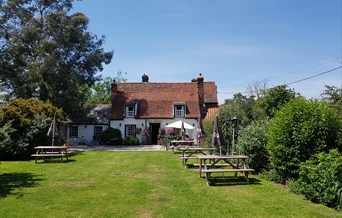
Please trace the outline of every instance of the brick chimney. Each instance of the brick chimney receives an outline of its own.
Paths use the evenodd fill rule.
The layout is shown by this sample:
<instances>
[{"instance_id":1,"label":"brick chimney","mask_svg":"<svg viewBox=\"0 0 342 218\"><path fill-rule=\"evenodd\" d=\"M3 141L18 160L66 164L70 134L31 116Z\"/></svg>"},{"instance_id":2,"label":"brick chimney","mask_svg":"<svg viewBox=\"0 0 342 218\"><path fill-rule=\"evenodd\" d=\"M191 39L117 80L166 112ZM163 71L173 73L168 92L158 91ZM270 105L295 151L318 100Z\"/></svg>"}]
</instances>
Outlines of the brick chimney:
<instances>
[{"instance_id":1,"label":"brick chimney","mask_svg":"<svg viewBox=\"0 0 342 218\"><path fill-rule=\"evenodd\" d=\"M201 114L201 116L203 119L206 114L206 110L204 102L204 78L202 77L202 73L199 73L199 75L197 79L198 96L199 102L199 106Z\"/></svg>"},{"instance_id":2,"label":"brick chimney","mask_svg":"<svg viewBox=\"0 0 342 218\"><path fill-rule=\"evenodd\" d=\"M149 78L148 75L143 74L142 78L142 82L149 82Z\"/></svg>"},{"instance_id":3,"label":"brick chimney","mask_svg":"<svg viewBox=\"0 0 342 218\"><path fill-rule=\"evenodd\" d=\"M117 84L115 80L113 80L111 84L111 95L115 94L117 91Z\"/></svg>"}]
</instances>

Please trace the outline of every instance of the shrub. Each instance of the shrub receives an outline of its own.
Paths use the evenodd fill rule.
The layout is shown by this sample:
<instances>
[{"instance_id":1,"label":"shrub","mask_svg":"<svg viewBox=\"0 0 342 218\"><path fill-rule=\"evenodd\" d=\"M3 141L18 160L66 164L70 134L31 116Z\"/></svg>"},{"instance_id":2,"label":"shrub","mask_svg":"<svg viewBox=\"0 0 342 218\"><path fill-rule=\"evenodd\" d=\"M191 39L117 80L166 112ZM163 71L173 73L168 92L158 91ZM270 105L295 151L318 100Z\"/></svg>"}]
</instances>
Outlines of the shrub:
<instances>
[{"instance_id":1,"label":"shrub","mask_svg":"<svg viewBox=\"0 0 342 218\"><path fill-rule=\"evenodd\" d=\"M124 141L124 145L138 145L139 143L139 142L136 136L130 135L126 137Z\"/></svg>"},{"instance_id":2,"label":"shrub","mask_svg":"<svg viewBox=\"0 0 342 218\"><path fill-rule=\"evenodd\" d=\"M171 142L169 141L176 140L179 136L168 134L164 134L166 135L161 136L161 138L160 138L162 142L163 145L165 146L169 144Z\"/></svg>"},{"instance_id":3,"label":"shrub","mask_svg":"<svg viewBox=\"0 0 342 218\"><path fill-rule=\"evenodd\" d=\"M318 154L311 160L301 163L300 166L299 179L295 182L290 185L291 190L297 193L300 193L306 196L306 198L316 203L321 203L333 208L342 209L342 157L340 153L335 149L327 153L322 152Z\"/></svg>"},{"instance_id":4,"label":"shrub","mask_svg":"<svg viewBox=\"0 0 342 218\"><path fill-rule=\"evenodd\" d=\"M212 119L208 120L204 120L202 121L203 127L204 135L200 140L200 147L210 147L212 138L212 134L214 125L214 120Z\"/></svg>"},{"instance_id":5,"label":"shrub","mask_svg":"<svg viewBox=\"0 0 342 218\"><path fill-rule=\"evenodd\" d=\"M269 159L266 148L267 140L267 133L268 129L269 121L265 120L257 121L252 122L249 126L245 128L240 130L239 135L239 139L237 145L237 152L245 155L249 156L248 163L249 167L254 169L257 173L268 169Z\"/></svg>"},{"instance_id":6,"label":"shrub","mask_svg":"<svg viewBox=\"0 0 342 218\"><path fill-rule=\"evenodd\" d=\"M121 135L121 131L118 129L112 128L108 128L99 135L99 140L101 144L110 145L118 145L122 144L123 140Z\"/></svg>"},{"instance_id":7,"label":"shrub","mask_svg":"<svg viewBox=\"0 0 342 218\"><path fill-rule=\"evenodd\" d=\"M273 120L269 128L269 134L267 148L270 155L270 165L280 177L282 183L289 179L294 179L298 178L299 172L299 164L309 159L313 155L323 151L328 151L331 149L341 147L339 144L339 139L341 136L341 120L339 120L335 111L329 108L326 104L311 100L306 100L302 98L298 98L291 101L278 111L277 111Z\"/></svg>"},{"instance_id":8,"label":"shrub","mask_svg":"<svg viewBox=\"0 0 342 218\"><path fill-rule=\"evenodd\" d=\"M54 115L57 119L63 117L63 111L55 107L48 103L35 99L18 99L11 101L5 105L0 107L0 159L25 159L29 158L33 151L35 146L39 145L50 144L52 139L46 135Z\"/></svg>"}]
</instances>

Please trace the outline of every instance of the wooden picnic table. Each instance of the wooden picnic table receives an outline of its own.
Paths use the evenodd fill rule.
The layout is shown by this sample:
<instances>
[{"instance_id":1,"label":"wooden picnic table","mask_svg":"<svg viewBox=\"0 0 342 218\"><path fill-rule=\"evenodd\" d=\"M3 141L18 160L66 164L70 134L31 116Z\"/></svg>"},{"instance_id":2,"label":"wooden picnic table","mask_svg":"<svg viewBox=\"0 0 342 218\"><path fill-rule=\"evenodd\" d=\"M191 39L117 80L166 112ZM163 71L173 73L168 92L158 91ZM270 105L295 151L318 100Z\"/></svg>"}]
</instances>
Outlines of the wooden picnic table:
<instances>
[{"instance_id":1,"label":"wooden picnic table","mask_svg":"<svg viewBox=\"0 0 342 218\"><path fill-rule=\"evenodd\" d=\"M209 148L193 147L182 147L178 149L183 152L181 157L183 164L183 165L187 166L187 161L190 159L198 159L197 154L207 155L207 153L211 154L217 149L213 148ZM193 165L196 166L196 164Z\"/></svg>"},{"instance_id":2,"label":"wooden picnic table","mask_svg":"<svg viewBox=\"0 0 342 218\"><path fill-rule=\"evenodd\" d=\"M248 156L240 155L199 155L198 158L200 160L199 169L199 175L201 179L203 172L205 175L206 181L208 185L210 185L209 180L211 174L213 173L217 173L234 172L236 177L238 172L239 172L243 173L246 179L247 184L249 181L248 177L249 173L254 171L254 169L249 169L246 164L246 160L248 159ZM226 165L221 164L222 161L232 168L226 168ZM221 168L217 168L217 165L218 166L222 166ZM216 167L215 169L212 168Z\"/></svg>"},{"instance_id":3,"label":"wooden picnic table","mask_svg":"<svg viewBox=\"0 0 342 218\"><path fill-rule=\"evenodd\" d=\"M181 148L187 146L194 146L194 141L192 140L172 140L171 142L170 140L171 149L173 153L174 153Z\"/></svg>"},{"instance_id":4,"label":"wooden picnic table","mask_svg":"<svg viewBox=\"0 0 342 218\"><path fill-rule=\"evenodd\" d=\"M36 153L31 155L33 157L35 157L35 162L36 164L39 158L40 158L43 160L45 160L45 158L57 158L55 157L61 158L61 162L63 162L63 158L65 157L67 161L68 159L68 146L36 146L38 147L33 147L37 150Z\"/></svg>"}]
</instances>

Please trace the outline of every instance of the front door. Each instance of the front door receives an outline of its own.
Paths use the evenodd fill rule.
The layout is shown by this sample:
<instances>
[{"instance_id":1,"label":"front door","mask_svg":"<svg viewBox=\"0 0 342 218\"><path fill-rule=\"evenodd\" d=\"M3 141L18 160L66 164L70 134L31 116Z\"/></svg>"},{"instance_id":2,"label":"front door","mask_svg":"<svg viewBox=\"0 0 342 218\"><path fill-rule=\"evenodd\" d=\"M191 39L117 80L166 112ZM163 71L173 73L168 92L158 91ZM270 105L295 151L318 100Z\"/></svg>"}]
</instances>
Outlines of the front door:
<instances>
[{"instance_id":1,"label":"front door","mask_svg":"<svg viewBox=\"0 0 342 218\"><path fill-rule=\"evenodd\" d=\"M151 133L151 144L157 144L158 134L159 136L160 123L150 123Z\"/></svg>"}]
</instances>

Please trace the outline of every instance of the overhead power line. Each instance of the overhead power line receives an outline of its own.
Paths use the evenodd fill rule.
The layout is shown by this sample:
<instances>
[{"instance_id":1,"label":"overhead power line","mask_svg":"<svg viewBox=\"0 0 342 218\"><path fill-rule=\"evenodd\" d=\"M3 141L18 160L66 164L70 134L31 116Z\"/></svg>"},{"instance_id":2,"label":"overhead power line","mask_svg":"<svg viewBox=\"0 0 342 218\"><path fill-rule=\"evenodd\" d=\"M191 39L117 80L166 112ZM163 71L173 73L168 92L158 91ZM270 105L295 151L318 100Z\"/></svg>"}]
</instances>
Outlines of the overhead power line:
<instances>
[{"instance_id":1,"label":"overhead power line","mask_svg":"<svg viewBox=\"0 0 342 218\"><path fill-rule=\"evenodd\" d=\"M284 84L287 85L289 85L301 82L315 77L325 74L329 73L338 69L341 69L342 68L342 64L341 66L325 71L311 76L295 81L288 83ZM217 93L226 94L237 94L235 93L219 92ZM242 93L249 93L247 92L239 92Z\"/></svg>"},{"instance_id":2,"label":"overhead power line","mask_svg":"<svg viewBox=\"0 0 342 218\"><path fill-rule=\"evenodd\" d=\"M284 85L289 85L304 81L318 76L334 71L338 69L342 68L342 66L341 66L334 68L327 71L325 71L321 73L316 74L312 76L308 77L292 82L286 84Z\"/></svg>"}]
</instances>

